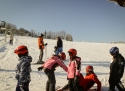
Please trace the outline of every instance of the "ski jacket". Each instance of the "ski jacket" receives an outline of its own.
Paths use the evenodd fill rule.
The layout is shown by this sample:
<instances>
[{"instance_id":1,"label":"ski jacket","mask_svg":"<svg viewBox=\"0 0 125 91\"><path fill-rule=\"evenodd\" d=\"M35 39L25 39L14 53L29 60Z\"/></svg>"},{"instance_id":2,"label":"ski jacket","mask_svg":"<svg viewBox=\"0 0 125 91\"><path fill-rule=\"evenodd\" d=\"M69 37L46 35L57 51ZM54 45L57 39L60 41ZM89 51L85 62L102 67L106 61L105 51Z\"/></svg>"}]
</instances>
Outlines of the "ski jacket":
<instances>
[{"instance_id":1,"label":"ski jacket","mask_svg":"<svg viewBox=\"0 0 125 91\"><path fill-rule=\"evenodd\" d=\"M10 40L13 40L14 36L12 35L10 35Z\"/></svg>"},{"instance_id":2,"label":"ski jacket","mask_svg":"<svg viewBox=\"0 0 125 91\"><path fill-rule=\"evenodd\" d=\"M57 44L57 50L59 47L63 47L63 43L61 39L59 38L58 37Z\"/></svg>"},{"instance_id":3,"label":"ski jacket","mask_svg":"<svg viewBox=\"0 0 125 91\"><path fill-rule=\"evenodd\" d=\"M31 67L30 63L32 62L32 57L30 56L23 56L19 58L19 64L18 62L15 72L16 70L16 79L18 80L19 84L26 83L24 82L28 82L32 79L30 77Z\"/></svg>"},{"instance_id":4,"label":"ski jacket","mask_svg":"<svg viewBox=\"0 0 125 91\"><path fill-rule=\"evenodd\" d=\"M90 74L86 76L85 76L84 80L86 84L86 87L83 88L86 88L86 91L90 89L96 82L97 86L97 91L101 91L101 83L97 77L94 73L92 73Z\"/></svg>"},{"instance_id":5,"label":"ski jacket","mask_svg":"<svg viewBox=\"0 0 125 91\"><path fill-rule=\"evenodd\" d=\"M79 82L79 86L83 86L84 91L86 91L87 87L86 89L86 83L83 75L80 73L80 76L78 84Z\"/></svg>"},{"instance_id":6,"label":"ski jacket","mask_svg":"<svg viewBox=\"0 0 125 91\"><path fill-rule=\"evenodd\" d=\"M124 66L125 64L124 57L120 54L116 55L113 57L113 60L111 64L110 65L110 71L109 82L117 82L115 83L119 82L123 75L124 71Z\"/></svg>"},{"instance_id":7,"label":"ski jacket","mask_svg":"<svg viewBox=\"0 0 125 91\"><path fill-rule=\"evenodd\" d=\"M50 69L50 70L54 71L56 67L60 66L61 67L67 72L67 68L61 59L57 56L53 56L45 62L42 66L44 68Z\"/></svg>"},{"instance_id":8,"label":"ski jacket","mask_svg":"<svg viewBox=\"0 0 125 91\"><path fill-rule=\"evenodd\" d=\"M42 37L40 35L38 38L38 45L39 49L44 49L44 42Z\"/></svg>"},{"instance_id":9,"label":"ski jacket","mask_svg":"<svg viewBox=\"0 0 125 91\"><path fill-rule=\"evenodd\" d=\"M81 64L81 58L80 57L76 57L72 60L70 60L68 67L68 71L67 78L70 79L74 78L76 76L80 76Z\"/></svg>"}]
</instances>

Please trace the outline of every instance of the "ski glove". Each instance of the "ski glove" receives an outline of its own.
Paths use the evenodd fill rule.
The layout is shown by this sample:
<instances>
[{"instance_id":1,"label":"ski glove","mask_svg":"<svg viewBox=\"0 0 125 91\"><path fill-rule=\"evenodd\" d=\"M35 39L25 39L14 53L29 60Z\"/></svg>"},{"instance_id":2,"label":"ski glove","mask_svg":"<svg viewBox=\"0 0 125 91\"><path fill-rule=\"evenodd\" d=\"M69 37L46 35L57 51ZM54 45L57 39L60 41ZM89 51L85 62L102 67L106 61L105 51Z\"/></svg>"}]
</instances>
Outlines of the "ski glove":
<instances>
[{"instance_id":1,"label":"ski glove","mask_svg":"<svg viewBox=\"0 0 125 91\"><path fill-rule=\"evenodd\" d=\"M25 87L25 84L21 82L20 81L19 86L24 87Z\"/></svg>"},{"instance_id":2,"label":"ski glove","mask_svg":"<svg viewBox=\"0 0 125 91\"><path fill-rule=\"evenodd\" d=\"M74 81L75 84L79 82L79 76L75 76Z\"/></svg>"},{"instance_id":3,"label":"ski glove","mask_svg":"<svg viewBox=\"0 0 125 91\"><path fill-rule=\"evenodd\" d=\"M46 46L49 44L47 43L43 44Z\"/></svg>"},{"instance_id":4,"label":"ski glove","mask_svg":"<svg viewBox=\"0 0 125 91\"><path fill-rule=\"evenodd\" d=\"M38 71L42 71L43 67L38 67L38 69L37 67Z\"/></svg>"}]
</instances>

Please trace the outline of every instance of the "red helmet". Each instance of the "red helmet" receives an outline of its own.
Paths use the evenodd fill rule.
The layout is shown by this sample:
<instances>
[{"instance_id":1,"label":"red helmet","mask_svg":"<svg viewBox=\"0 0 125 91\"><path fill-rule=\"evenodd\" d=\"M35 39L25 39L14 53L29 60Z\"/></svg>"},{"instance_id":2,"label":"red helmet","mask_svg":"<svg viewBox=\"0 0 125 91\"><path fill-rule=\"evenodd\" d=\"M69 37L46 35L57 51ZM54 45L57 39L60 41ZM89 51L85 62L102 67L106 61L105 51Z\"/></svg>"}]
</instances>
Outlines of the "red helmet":
<instances>
[{"instance_id":1,"label":"red helmet","mask_svg":"<svg viewBox=\"0 0 125 91\"><path fill-rule=\"evenodd\" d=\"M66 60L66 56L64 52L60 52L59 55L62 59L62 60Z\"/></svg>"},{"instance_id":2,"label":"red helmet","mask_svg":"<svg viewBox=\"0 0 125 91\"><path fill-rule=\"evenodd\" d=\"M76 49L72 49L74 48L70 49L69 49L68 53L72 54L74 56L78 55L77 54L77 53Z\"/></svg>"},{"instance_id":3,"label":"red helmet","mask_svg":"<svg viewBox=\"0 0 125 91\"><path fill-rule=\"evenodd\" d=\"M22 45L20 46L18 46L14 51L14 53L19 54L24 54L28 52L28 50L26 46Z\"/></svg>"},{"instance_id":4,"label":"red helmet","mask_svg":"<svg viewBox=\"0 0 125 91\"><path fill-rule=\"evenodd\" d=\"M90 66L90 65L86 67L86 72L89 73L87 72L92 72L94 70L93 67L94 66Z\"/></svg>"}]
</instances>

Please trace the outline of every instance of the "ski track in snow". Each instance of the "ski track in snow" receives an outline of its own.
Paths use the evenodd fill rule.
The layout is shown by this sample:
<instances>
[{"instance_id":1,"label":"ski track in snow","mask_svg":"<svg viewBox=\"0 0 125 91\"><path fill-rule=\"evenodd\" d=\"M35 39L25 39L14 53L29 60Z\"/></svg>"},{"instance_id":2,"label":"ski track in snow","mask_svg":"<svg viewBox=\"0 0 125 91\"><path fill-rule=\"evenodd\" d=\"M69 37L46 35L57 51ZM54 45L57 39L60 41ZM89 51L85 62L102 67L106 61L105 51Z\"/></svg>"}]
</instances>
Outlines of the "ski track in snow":
<instances>
[{"instance_id":1,"label":"ski track in snow","mask_svg":"<svg viewBox=\"0 0 125 91\"><path fill-rule=\"evenodd\" d=\"M85 77L85 67L88 65L92 65L94 66L94 70L98 77L102 83L102 90L100 91L107 91L108 89L108 85L109 69L110 61L111 57L109 53L108 53L110 48L113 46L118 46L123 56L125 56L125 50L124 52L125 46L125 44L117 44L99 43L92 43L76 42L64 41L64 46L63 50L66 54L67 55L67 59L69 58L68 55L67 51L71 48L73 48L77 49L78 53L78 56L80 56L82 60L81 59L82 63L81 72ZM38 61L39 53L39 51L37 43L37 38L25 37L15 36L14 38L13 45L9 45L9 38L7 38L7 42L5 43L3 37L0 37L0 84L0 91L13 91L15 90L17 81L16 82L15 75L15 68L18 62L18 56L15 54L13 52L16 47L20 45L25 45L27 46L29 51L29 55L31 55L33 59L33 63ZM45 90L45 86L47 79L47 78L43 71L38 72L37 69L40 65L31 65L32 69L30 87L30 91L43 91ZM66 73L62 68L58 67L55 72L56 80L56 85L59 86L64 86L68 82L67 80ZM54 40L44 39L44 43L48 43L47 50L47 58L49 58L54 52L54 47L56 44L56 40ZM67 61L63 62L67 65L68 65L69 61L68 59ZM122 81L123 83L125 80L125 76L124 74ZM45 60L45 55L43 58L44 62ZM45 54L45 49L44 52ZM124 84L125 86L125 83Z\"/></svg>"}]
</instances>

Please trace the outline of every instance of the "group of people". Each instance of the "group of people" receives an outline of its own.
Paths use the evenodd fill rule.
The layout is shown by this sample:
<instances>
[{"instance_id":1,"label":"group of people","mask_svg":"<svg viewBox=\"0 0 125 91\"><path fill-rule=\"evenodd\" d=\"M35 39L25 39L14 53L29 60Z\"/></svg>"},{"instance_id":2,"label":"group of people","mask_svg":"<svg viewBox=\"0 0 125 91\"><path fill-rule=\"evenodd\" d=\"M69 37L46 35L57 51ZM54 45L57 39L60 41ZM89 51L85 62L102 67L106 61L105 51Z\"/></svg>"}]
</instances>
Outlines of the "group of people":
<instances>
[{"instance_id":1,"label":"group of people","mask_svg":"<svg viewBox=\"0 0 125 91\"><path fill-rule=\"evenodd\" d=\"M42 34L38 37L38 45L40 52L39 59L37 63L38 64L43 64L44 63L43 58L44 52L43 51L48 44L46 42L44 45L44 39L43 41L44 34L40 33ZM60 52L64 51L63 50L63 42L61 38L59 37L61 36L57 36L56 38L57 40L57 44L54 48L54 51L57 56L59 53Z\"/></svg>"},{"instance_id":2,"label":"group of people","mask_svg":"<svg viewBox=\"0 0 125 91\"><path fill-rule=\"evenodd\" d=\"M83 76L81 72L81 59L78 55L77 57L77 50L73 48L69 49L68 52L70 58L69 63L67 66L63 63L66 59L66 55L63 51L63 43L60 37L57 37L57 45L55 49L55 54L54 54L48 59L44 62L43 62L42 66L38 67L38 71L43 70L48 78L46 85L45 91L55 91L55 86L56 82L55 73L54 73L57 67L62 67L63 69L67 74L67 78L68 82L63 88L58 90L58 91L62 91L66 89L69 89L69 91L88 91L96 82L97 86L97 90L95 91L101 91L101 83L97 76L94 72L94 69L92 65L88 65L86 68L86 76ZM19 46L13 51L18 55L19 59L19 63L17 64L16 71L16 78L18 82L17 84L16 91L29 91L29 84L31 80L30 77L31 68L30 64L32 61L32 57L28 55L28 48L24 45L20 45L22 46ZM120 91L125 91L125 89L123 85L120 80L121 80L122 77L124 72L124 67L125 63L124 58L119 52L119 50L117 47L113 47L110 49L110 53L113 57L112 62L110 66L109 86L109 90L107 91L115 91L115 85L119 90ZM45 46L44 42L40 42L41 40L43 41L43 36L44 36L43 34L40 40L38 37L38 44L42 45L40 46L39 45L40 50L40 54L42 54L42 56L39 57L39 62L42 61L43 52L44 47Z\"/></svg>"}]
</instances>

